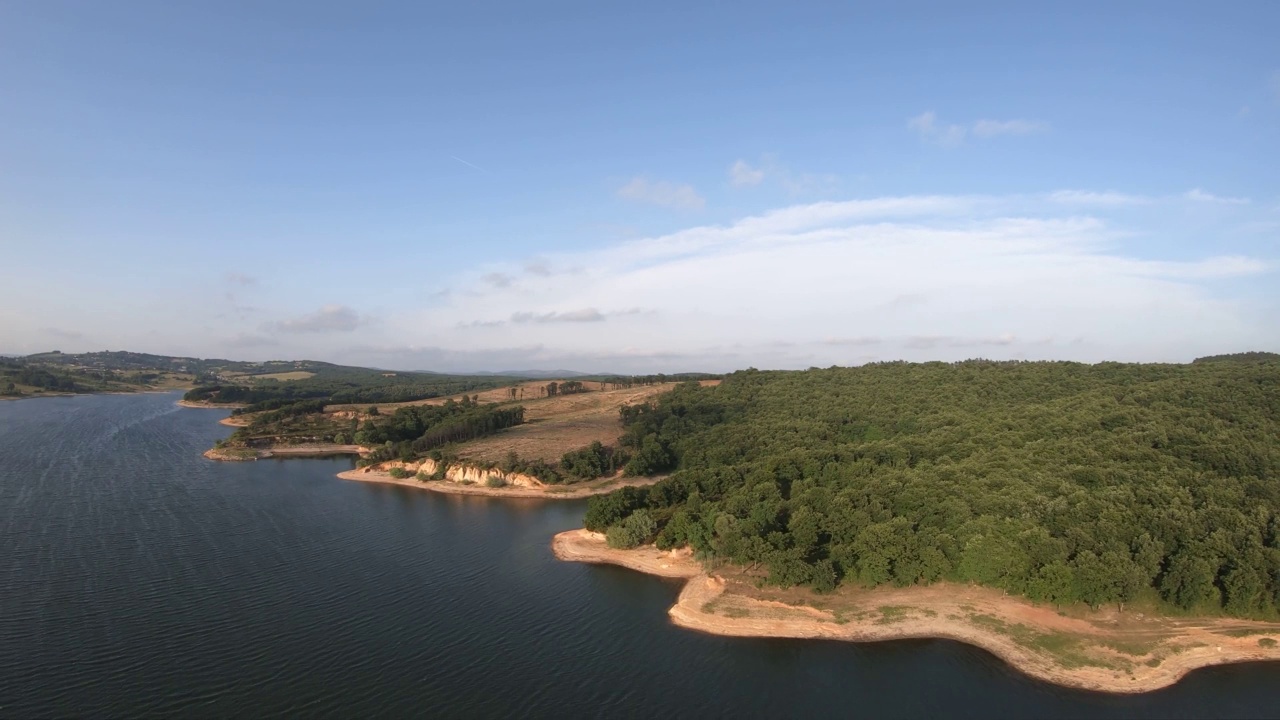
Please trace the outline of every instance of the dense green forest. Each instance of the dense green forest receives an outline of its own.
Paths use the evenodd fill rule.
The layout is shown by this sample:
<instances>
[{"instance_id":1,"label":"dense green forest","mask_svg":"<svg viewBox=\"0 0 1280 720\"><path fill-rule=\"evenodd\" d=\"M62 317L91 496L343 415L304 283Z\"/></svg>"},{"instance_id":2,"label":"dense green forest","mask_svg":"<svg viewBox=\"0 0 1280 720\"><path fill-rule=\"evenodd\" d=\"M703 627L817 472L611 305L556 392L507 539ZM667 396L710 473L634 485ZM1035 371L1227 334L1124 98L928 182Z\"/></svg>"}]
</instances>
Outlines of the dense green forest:
<instances>
[{"instance_id":1,"label":"dense green forest","mask_svg":"<svg viewBox=\"0 0 1280 720\"><path fill-rule=\"evenodd\" d=\"M691 545L702 558L766 571L768 583L829 591L840 585L916 584L944 580L974 582L1055 604L1146 602L1173 612L1202 612L1274 618L1280 605L1280 361L1269 355L1244 354L1185 365L1033 362L892 363L799 372L738 371L716 388L687 383L651 404L623 409L630 474L678 470L651 488L628 488L590 501L585 524L621 547L653 540L662 548Z\"/></svg>"}]
</instances>

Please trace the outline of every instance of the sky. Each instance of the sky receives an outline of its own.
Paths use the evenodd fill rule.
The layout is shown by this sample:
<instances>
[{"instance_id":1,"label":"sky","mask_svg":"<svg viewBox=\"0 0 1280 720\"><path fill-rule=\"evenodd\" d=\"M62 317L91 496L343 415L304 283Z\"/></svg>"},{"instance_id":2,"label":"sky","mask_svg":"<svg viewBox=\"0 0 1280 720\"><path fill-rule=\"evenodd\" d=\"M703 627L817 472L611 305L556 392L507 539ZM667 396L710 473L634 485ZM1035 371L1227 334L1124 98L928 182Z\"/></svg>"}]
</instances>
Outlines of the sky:
<instances>
[{"instance_id":1,"label":"sky","mask_svg":"<svg viewBox=\"0 0 1280 720\"><path fill-rule=\"evenodd\" d=\"M885 3L311 2L0 0L0 352L119 350L252 360L304 358L405 370L465 371L562 368L585 372L669 372L849 365L885 360L1044 359L1182 362L1210 354L1280 347L1280 2Z\"/></svg>"}]
</instances>

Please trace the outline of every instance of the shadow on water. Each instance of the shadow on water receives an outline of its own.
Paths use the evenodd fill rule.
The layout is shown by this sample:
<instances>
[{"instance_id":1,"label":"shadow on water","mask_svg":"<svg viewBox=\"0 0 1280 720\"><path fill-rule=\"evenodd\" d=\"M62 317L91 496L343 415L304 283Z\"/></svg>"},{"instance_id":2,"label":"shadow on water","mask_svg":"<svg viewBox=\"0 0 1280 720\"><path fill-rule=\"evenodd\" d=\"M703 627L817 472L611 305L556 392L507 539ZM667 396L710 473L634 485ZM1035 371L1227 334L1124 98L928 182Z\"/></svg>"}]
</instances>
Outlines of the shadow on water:
<instances>
[{"instance_id":1,"label":"shadow on water","mask_svg":"<svg viewBox=\"0 0 1280 720\"><path fill-rule=\"evenodd\" d=\"M548 548L553 533L579 526L585 503L462 497L336 479L352 460L340 458L218 464L199 454L231 429L217 424L225 411L176 409L173 395L68 397L0 404L0 543L0 715L7 717L180 715L209 717L299 714L340 717L370 714L459 716L728 715L751 717L1269 717L1280 711L1280 664L1239 665L1199 670L1172 688L1140 696L1113 696L1070 690L1029 679L980 649L949 641L911 640L877 644L726 638L680 630L666 620L680 584L617 568L557 562Z\"/></svg>"}]
</instances>

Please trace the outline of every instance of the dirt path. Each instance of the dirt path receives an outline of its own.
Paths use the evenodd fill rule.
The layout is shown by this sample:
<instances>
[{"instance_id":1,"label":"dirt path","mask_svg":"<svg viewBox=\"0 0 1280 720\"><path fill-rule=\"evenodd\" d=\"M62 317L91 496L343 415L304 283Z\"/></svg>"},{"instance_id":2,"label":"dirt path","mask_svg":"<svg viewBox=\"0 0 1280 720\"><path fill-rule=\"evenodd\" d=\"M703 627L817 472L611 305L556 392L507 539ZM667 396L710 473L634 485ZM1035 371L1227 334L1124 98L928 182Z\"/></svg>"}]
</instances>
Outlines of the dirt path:
<instances>
[{"instance_id":1,"label":"dirt path","mask_svg":"<svg viewBox=\"0 0 1280 720\"><path fill-rule=\"evenodd\" d=\"M1106 611L1075 618L987 588L944 583L906 588L847 589L821 596L804 589L779 590L758 588L736 569L708 574L687 554L662 553L651 546L634 550L609 549L600 534L577 530L558 534L551 543L556 556L563 560L614 564L665 577L690 577L669 615L681 627L721 635L757 637L819 638L865 642L913 638L946 638L974 645L993 653L1026 674L1061 685L1113 693L1140 693L1172 685L1194 669L1213 665L1262 660L1280 660L1280 647L1264 647L1266 638L1280 639L1280 624L1227 619L1203 618L1180 620Z\"/></svg>"}]
</instances>

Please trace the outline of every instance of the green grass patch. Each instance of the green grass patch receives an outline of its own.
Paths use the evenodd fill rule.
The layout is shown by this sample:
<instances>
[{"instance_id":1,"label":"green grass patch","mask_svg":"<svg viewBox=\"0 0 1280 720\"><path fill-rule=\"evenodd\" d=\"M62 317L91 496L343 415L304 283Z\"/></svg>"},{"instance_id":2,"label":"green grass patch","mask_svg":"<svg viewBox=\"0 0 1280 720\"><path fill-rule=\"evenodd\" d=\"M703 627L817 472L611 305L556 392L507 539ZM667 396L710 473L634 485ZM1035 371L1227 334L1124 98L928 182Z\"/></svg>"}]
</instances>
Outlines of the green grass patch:
<instances>
[{"instance_id":1,"label":"green grass patch","mask_svg":"<svg viewBox=\"0 0 1280 720\"><path fill-rule=\"evenodd\" d=\"M1159 643L1157 640L1130 640L1108 639L1106 640L1100 640L1099 644L1106 646L1120 653L1137 657L1146 656L1155 650Z\"/></svg>"},{"instance_id":2,"label":"green grass patch","mask_svg":"<svg viewBox=\"0 0 1280 720\"><path fill-rule=\"evenodd\" d=\"M874 622L881 625L897 622L904 620L912 609L904 606L882 606L877 609L882 616Z\"/></svg>"},{"instance_id":3,"label":"green grass patch","mask_svg":"<svg viewBox=\"0 0 1280 720\"><path fill-rule=\"evenodd\" d=\"M1219 634L1237 638L1255 635L1266 635L1275 633L1275 628L1239 628L1233 629L1213 631Z\"/></svg>"},{"instance_id":4,"label":"green grass patch","mask_svg":"<svg viewBox=\"0 0 1280 720\"><path fill-rule=\"evenodd\" d=\"M1064 668L1073 669L1085 666L1092 666L1118 670L1132 669L1132 664L1123 661L1114 662L1092 656L1086 652L1080 638L1066 633L1040 633L1023 624L1010 624L999 618L983 614L971 614L968 619L973 624L1007 636L1023 647L1048 655Z\"/></svg>"}]
</instances>

